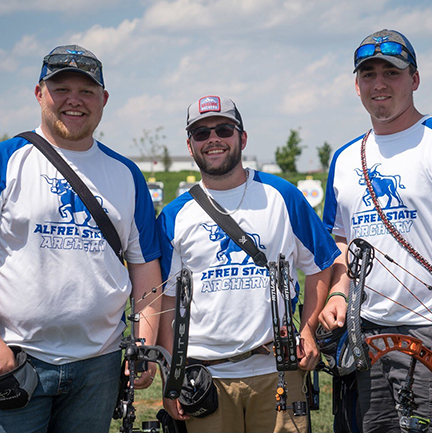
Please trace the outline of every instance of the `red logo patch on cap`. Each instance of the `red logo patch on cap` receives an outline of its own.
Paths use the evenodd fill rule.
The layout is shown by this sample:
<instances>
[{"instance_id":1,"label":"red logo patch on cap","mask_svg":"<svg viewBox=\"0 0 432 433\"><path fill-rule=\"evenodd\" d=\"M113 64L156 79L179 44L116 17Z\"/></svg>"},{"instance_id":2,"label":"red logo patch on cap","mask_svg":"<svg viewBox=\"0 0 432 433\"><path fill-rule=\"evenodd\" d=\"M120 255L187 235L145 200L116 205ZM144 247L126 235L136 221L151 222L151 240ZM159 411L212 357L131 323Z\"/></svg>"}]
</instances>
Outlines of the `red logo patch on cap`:
<instances>
[{"instance_id":1,"label":"red logo patch on cap","mask_svg":"<svg viewBox=\"0 0 432 433\"><path fill-rule=\"evenodd\" d=\"M220 98L217 96L208 96L201 98L199 101L199 110L200 114L202 114L208 112L220 112L221 110L221 105Z\"/></svg>"}]
</instances>

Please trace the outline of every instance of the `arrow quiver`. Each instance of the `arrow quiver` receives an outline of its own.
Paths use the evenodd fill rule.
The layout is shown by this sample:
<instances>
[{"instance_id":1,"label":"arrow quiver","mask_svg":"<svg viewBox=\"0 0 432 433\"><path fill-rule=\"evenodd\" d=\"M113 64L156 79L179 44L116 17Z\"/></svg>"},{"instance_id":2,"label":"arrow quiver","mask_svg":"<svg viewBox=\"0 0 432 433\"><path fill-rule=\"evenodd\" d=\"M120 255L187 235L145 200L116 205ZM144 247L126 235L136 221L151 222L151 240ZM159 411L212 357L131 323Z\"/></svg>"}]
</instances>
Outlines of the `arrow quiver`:
<instances>
[{"instance_id":1,"label":"arrow quiver","mask_svg":"<svg viewBox=\"0 0 432 433\"><path fill-rule=\"evenodd\" d=\"M176 281L176 302L174 327L173 356L164 348L160 346L151 346L145 345L145 339L135 337L135 325L140 319L140 313L135 313L135 300L131 297L131 312L127 317L130 323L130 335L122 339L120 346L124 351L124 360L121 375L121 387L117 404L113 417L115 419L123 419L123 423L120 429L120 433L130 433L140 431L133 428L133 424L136 418L134 404L134 382L139 372L147 371L148 362L156 362L159 366L164 385L163 396L172 399L177 399L180 395L183 382L185 366L189 331L190 305L192 298L192 281L190 271L186 269L182 269ZM124 375L124 370L127 362L129 370L129 376Z\"/></svg>"}]
</instances>

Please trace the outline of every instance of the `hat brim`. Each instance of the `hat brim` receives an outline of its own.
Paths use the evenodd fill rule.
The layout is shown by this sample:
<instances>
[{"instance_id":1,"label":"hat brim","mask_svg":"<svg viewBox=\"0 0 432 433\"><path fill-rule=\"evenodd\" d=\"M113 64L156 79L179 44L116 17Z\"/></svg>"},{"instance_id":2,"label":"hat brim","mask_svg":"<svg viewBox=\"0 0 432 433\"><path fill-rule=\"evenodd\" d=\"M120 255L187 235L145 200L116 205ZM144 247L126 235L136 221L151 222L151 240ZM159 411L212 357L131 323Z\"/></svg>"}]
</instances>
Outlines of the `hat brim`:
<instances>
[{"instance_id":1,"label":"hat brim","mask_svg":"<svg viewBox=\"0 0 432 433\"><path fill-rule=\"evenodd\" d=\"M410 62L407 60L402 59L394 56L384 55L378 53L375 55L361 60L352 73L356 73L361 66L366 62L370 60L382 60L386 61L390 63L394 66L401 70L405 69L409 66Z\"/></svg>"},{"instance_id":2,"label":"hat brim","mask_svg":"<svg viewBox=\"0 0 432 433\"><path fill-rule=\"evenodd\" d=\"M222 117L233 121L238 126L240 126L240 121L234 117L226 115L225 113L212 112L208 112L208 113L203 114L197 119L190 123L186 128L187 131L190 131L193 125L194 125L201 120L208 117Z\"/></svg>"},{"instance_id":3,"label":"hat brim","mask_svg":"<svg viewBox=\"0 0 432 433\"><path fill-rule=\"evenodd\" d=\"M87 76L92 79L95 83L102 87L104 87L104 85L99 81L91 74L78 68L74 67L65 67L52 72L45 75L40 81L44 81L48 80L57 75L64 72L71 72L80 73Z\"/></svg>"}]
</instances>

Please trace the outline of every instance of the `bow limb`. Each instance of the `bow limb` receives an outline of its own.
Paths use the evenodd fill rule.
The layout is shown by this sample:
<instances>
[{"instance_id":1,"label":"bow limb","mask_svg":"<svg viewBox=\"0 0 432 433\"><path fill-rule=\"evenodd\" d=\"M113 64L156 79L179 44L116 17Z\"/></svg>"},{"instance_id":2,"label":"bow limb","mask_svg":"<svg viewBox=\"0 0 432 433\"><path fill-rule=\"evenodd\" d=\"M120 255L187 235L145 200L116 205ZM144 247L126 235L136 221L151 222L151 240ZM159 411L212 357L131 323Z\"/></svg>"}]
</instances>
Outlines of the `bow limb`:
<instances>
[{"instance_id":1,"label":"bow limb","mask_svg":"<svg viewBox=\"0 0 432 433\"><path fill-rule=\"evenodd\" d=\"M373 257L373 248L369 243L361 239L354 239L348 248L347 255L348 257L348 251L352 253L353 257L352 261L347 260L348 274L351 279L349 291L347 317L347 324L348 336L355 362L356 368L361 371L369 369L371 365L367 347L364 342L361 327L361 322L360 311L364 296L365 279L371 270ZM353 245L357 248L353 250Z\"/></svg>"},{"instance_id":2,"label":"bow limb","mask_svg":"<svg viewBox=\"0 0 432 433\"><path fill-rule=\"evenodd\" d=\"M278 262L269 262L267 266L269 274L272 321L274 344L277 371L281 372L291 370L296 370L298 366L295 329L294 328L290 292L290 280L289 265L284 256L279 254ZM278 299L278 292L280 293L284 307L284 316L281 321L279 316Z\"/></svg>"},{"instance_id":3,"label":"bow limb","mask_svg":"<svg viewBox=\"0 0 432 433\"><path fill-rule=\"evenodd\" d=\"M186 269L182 269L180 276L177 278L175 314L174 325L174 336L172 350L172 357L170 371L164 389L164 397L172 399L178 399L182 387L186 361L189 333L190 311L190 306L192 299L192 279L190 271Z\"/></svg>"},{"instance_id":4,"label":"bow limb","mask_svg":"<svg viewBox=\"0 0 432 433\"><path fill-rule=\"evenodd\" d=\"M365 342L370 346L369 356L373 365L376 361L384 355L393 351L399 351L413 357L419 361L432 372L432 351L423 345L422 340L411 336L399 334L380 334L365 338Z\"/></svg>"},{"instance_id":5,"label":"bow limb","mask_svg":"<svg viewBox=\"0 0 432 433\"><path fill-rule=\"evenodd\" d=\"M279 373L279 379L275 397L276 397L276 411L285 411L292 406L287 406L287 385L285 379L285 371L298 369L297 348L296 339L291 306L290 289L291 277L289 271L289 264L281 253L278 258L278 262L268 262L267 267L269 272L270 298L272 318L273 338L273 346L276 362L276 367ZM281 320L279 316L278 299L278 292L280 292L284 307L285 315ZM302 412L306 405L305 402L298 402ZM293 408L295 415L297 409Z\"/></svg>"}]
</instances>

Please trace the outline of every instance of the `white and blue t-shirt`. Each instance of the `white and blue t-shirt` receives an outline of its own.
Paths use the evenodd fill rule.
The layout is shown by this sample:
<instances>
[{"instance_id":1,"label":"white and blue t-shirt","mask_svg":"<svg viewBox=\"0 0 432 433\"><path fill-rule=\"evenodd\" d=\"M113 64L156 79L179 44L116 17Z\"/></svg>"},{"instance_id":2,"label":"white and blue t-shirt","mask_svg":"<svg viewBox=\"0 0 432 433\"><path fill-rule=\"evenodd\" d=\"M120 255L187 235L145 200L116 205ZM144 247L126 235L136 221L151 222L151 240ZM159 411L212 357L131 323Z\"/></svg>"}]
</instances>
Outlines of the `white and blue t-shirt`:
<instances>
[{"instance_id":1,"label":"white and blue t-shirt","mask_svg":"<svg viewBox=\"0 0 432 433\"><path fill-rule=\"evenodd\" d=\"M0 233L0 334L7 343L20 345L30 354L46 362L60 364L105 354L119 349L119 344L125 324L122 318L125 306L131 291L131 285L126 267L121 264L116 254L103 237L93 218L62 175L39 150L22 138L14 138L0 144L0 204L1 208ZM88 151L79 152L55 148L68 162L98 199L119 233L126 260L131 263L147 263L160 257L160 247L156 231L154 207L143 175L134 163L96 141ZM40 128L36 131L42 135Z\"/></svg>"},{"instance_id":2,"label":"white and blue t-shirt","mask_svg":"<svg viewBox=\"0 0 432 433\"><path fill-rule=\"evenodd\" d=\"M268 271L264 268L256 266L248 255L236 245L192 197L187 191L164 208L158 219L162 250L162 270L164 280L173 278L184 267L193 272L193 294L188 355L194 358L212 360L238 355L273 340ZM306 275L314 274L330 266L339 252L316 213L296 187L279 177L249 169L246 194L239 209L232 214L233 218L265 254L269 262L277 261L281 252L289 263L294 284L291 294L295 305L298 295L298 284L297 269L301 269ZM277 370L273 354L269 356L256 355L237 363L229 362L213 366L210 370L215 377L232 378L266 374ZM209 190L213 198L228 211L234 210L241 203L245 184L228 191ZM279 299L280 318L283 316L283 306ZM175 291L166 291L167 295L173 295Z\"/></svg>"},{"instance_id":3,"label":"white and blue t-shirt","mask_svg":"<svg viewBox=\"0 0 432 433\"><path fill-rule=\"evenodd\" d=\"M426 116L407 130L392 135L375 135L372 130L366 144L366 159L369 175L381 207L390 222L402 235L423 257L432 263L432 117ZM360 149L363 135L339 149L334 155L330 169L326 193L324 216L324 223L331 233L346 238L348 242L356 238L364 239L379 250L387 254L403 267L429 285L432 285L432 276L394 239L378 216L366 185L362 168ZM366 279L366 284L374 290L366 289L367 298L362 307L362 316L375 323L383 325L409 324L414 325L432 324L418 313L432 319L430 312L423 306L403 287L402 283L414 293L430 310L432 306L431 292L421 283L400 268L386 260L381 253L376 252L375 256L401 281L399 282L375 259L371 273ZM415 311L411 311L389 300L386 296L391 298ZM377 294L373 290L379 291L382 295Z\"/></svg>"}]
</instances>

